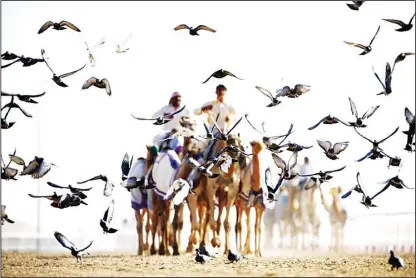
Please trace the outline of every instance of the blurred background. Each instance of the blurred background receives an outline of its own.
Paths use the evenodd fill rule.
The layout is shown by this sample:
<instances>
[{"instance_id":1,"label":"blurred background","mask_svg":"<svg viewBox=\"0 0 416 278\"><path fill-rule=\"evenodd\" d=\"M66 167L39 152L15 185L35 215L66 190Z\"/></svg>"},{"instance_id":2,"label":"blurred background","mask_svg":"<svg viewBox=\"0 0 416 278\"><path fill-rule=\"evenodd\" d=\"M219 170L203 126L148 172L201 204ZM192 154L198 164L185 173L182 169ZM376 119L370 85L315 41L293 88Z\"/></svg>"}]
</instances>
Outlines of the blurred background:
<instances>
[{"instance_id":1,"label":"blurred background","mask_svg":"<svg viewBox=\"0 0 416 278\"><path fill-rule=\"evenodd\" d=\"M347 165L345 170L335 174L331 183L324 188L324 196L330 200L329 188L340 186L344 193L356 183L355 176L358 170L370 196L382 189L380 183L398 174L408 186L415 187L415 156L403 150L406 138L401 131L409 129L403 113L406 106L415 114L415 59L411 56L396 66L392 81L393 93L388 96L375 96L383 89L372 72L372 66L383 80L386 62L392 63L399 53L415 51L415 29L404 33L395 32L396 26L380 19L393 18L407 22L415 11L415 2L365 2L358 12L350 10L343 2L119 2L88 2L2 2L2 50L41 59L40 49L45 49L55 72L60 74L75 70L87 63L85 69L65 79L69 88L61 88L51 80L52 74L43 62L27 68L17 64L1 70L1 88L3 92L26 94L46 93L37 104L21 104L23 108L32 114L34 118L26 118L18 111L11 111L7 121L17 121L13 128L1 131L1 151L4 161L14 150L28 162L38 155L59 166L38 181L25 176L16 181L1 181L1 203L7 206L7 214L17 223L1 226L2 250L33 251L62 250L52 235L54 231L60 231L76 244L82 245L94 240L91 251L116 251L137 252L137 240L134 213L130 201L130 193L118 185L121 180L121 161L126 152L137 157L146 155L145 147L159 131L159 127L133 119L130 114L147 117L167 104L174 90L183 93L182 101L190 111L215 98L215 86L223 83L228 89L227 102L233 105L239 114L249 113L252 122L258 126L265 120L268 134L283 134L293 122L295 133L288 138L291 142L314 147L299 154L299 162L307 155L314 170L331 170ZM348 213L345 231L344 245L361 250L373 245L382 248L405 245L409 249L415 242L415 192L391 188L376 199L377 208L367 209L359 203L360 196L355 194L341 203ZM117 186L113 197L116 201L115 224L119 230L115 235L103 235L98 222L112 199L102 196L104 182L94 181L87 200L89 205L60 210L51 207L48 201L32 199L27 194L52 194L56 190L46 185L47 181L62 185L74 184L99 174L107 175ZM323 125L312 131L306 130L328 114L353 122L348 97L353 99L360 115L376 104L381 106L360 132L369 138L381 140L399 126L399 132L382 145L388 154L402 157L403 168L387 168L388 160L354 162L371 149L371 144L358 136L353 129L340 125L329 126ZM276 108L265 108L269 100L254 88L259 85L273 92L284 85L293 86L297 83L311 85L311 91L297 99L286 99ZM334 142L349 141L350 145L337 161L329 161L316 143L317 138ZM318 201L317 212L322 220L319 239L320 248L329 248L331 229L328 214ZM82 32L48 30L39 36L38 29L48 20L55 22L68 20L80 28ZM81 90L83 83L91 76L108 79L113 92L111 96L96 88ZM200 37L189 36L188 31L173 31L174 27L183 23L194 27L202 23L214 29L216 33L200 31ZM360 50L342 43L348 41L366 44L371 40L380 24L381 29L373 44L373 52L360 57ZM243 120L235 131L241 133L245 143L261 137ZM230 78L212 79L205 84L201 84L207 77L220 68L230 71L244 80ZM104 35L106 44L92 50L96 61L95 68L89 65L85 42L92 48ZM278 171L267 152L262 159L262 167L271 166L276 177ZM130 36L127 44L130 50L123 54L116 53L116 46ZM276 230L274 245L268 244L270 237L262 241L278 250L278 234ZM187 242L189 224L186 220L182 242ZM10 98L1 97L2 107ZM283 158L288 159L290 154L284 153ZM197 118L200 128L202 119Z\"/></svg>"}]
</instances>

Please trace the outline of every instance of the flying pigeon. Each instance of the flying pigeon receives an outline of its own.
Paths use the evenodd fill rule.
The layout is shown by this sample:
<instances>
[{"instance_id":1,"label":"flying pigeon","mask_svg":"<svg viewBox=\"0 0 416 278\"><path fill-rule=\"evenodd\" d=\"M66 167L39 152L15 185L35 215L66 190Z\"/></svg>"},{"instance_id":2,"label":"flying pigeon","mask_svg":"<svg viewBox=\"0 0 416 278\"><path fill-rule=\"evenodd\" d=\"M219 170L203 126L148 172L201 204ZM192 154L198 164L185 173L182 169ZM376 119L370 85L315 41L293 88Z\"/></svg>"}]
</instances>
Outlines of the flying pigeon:
<instances>
[{"instance_id":1,"label":"flying pigeon","mask_svg":"<svg viewBox=\"0 0 416 278\"><path fill-rule=\"evenodd\" d=\"M68 87L62 80L62 78L64 78L74 74L79 71L86 67L86 63L84 66L77 70L67 73L60 75L59 76L54 73L56 72L54 72L49 64L49 59L47 56L45 59L46 54L44 49L42 49L41 52L46 64L50 70L53 74L52 80L58 85L62 87Z\"/></svg>"},{"instance_id":2,"label":"flying pigeon","mask_svg":"<svg viewBox=\"0 0 416 278\"><path fill-rule=\"evenodd\" d=\"M283 169L280 175L281 179L290 180L297 176L292 174L292 169L296 166L297 162L298 152L295 151L291 156L288 161L287 163L275 153L272 153L272 157L274 161L274 162L278 168Z\"/></svg>"},{"instance_id":3,"label":"flying pigeon","mask_svg":"<svg viewBox=\"0 0 416 278\"><path fill-rule=\"evenodd\" d=\"M370 42L368 46L363 46L365 45L350 42L344 41L344 43L363 49L364 51L358 55L364 55L370 53L372 51L372 47L371 46L379 31L381 26L379 26L374 36Z\"/></svg>"},{"instance_id":4,"label":"flying pigeon","mask_svg":"<svg viewBox=\"0 0 416 278\"><path fill-rule=\"evenodd\" d=\"M296 84L294 88L290 88L289 86L285 86L277 91L276 97L280 97L297 98L306 93L310 91L310 85Z\"/></svg>"},{"instance_id":5,"label":"flying pigeon","mask_svg":"<svg viewBox=\"0 0 416 278\"><path fill-rule=\"evenodd\" d=\"M99 80L98 79L94 77L90 77L84 84L82 87L83 90L86 89L90 88L92 86L103 89L106 89L106 94L107 92L108 96L111 96L111 90L110 85L107 79L106 78Z\"/></svg>"},{"instance_id":6,"label":"flying pigeon","mask_svg":"<svg viewBox=\"0 0 416 278\"><path fill-rule=\"evenodd\" d=\"M307 177L318 176L319 179L321 183L331 180L333 177L333 176L328 174L341 171L347 167L345 166L338 169L327 171L322 171L316 172L318 173L303 175L305 174L296 174L299 176L303 177Z\"/></svg>"},{"instance_id":7,"label":"flying pigeon","mask_svg":"<svg viewBox=\"0 0 416 278\"><path fill-rule=\"evenodd\" d=\"M411 30L413 26L412 22L415 16L415 13L410 19L408 23L407 24L402 21L393 19L382 19L385 21L396 24L400 26L400 28L396 29L395 30L399 32L403 32Z\"/></svg>"},{"instance_id":8,"label":"flying pigeon","mask_svg":"<svg viewBox=\"0 0 416 278\"><path fill-rule=\"evenodd\" d=\"M145 118L135 117L133 114L132 117L138 120L144 120L157 121L152 124L157 125L161 125L165 124L169 122L173 119L173 116L181 112L185 109L186 106L183 106L182 108L172 113L161 116L153 119L151 118Z\"/></svg>"},{"instance_id":9,"label":"flying pigeon","mask_svg":"<svg viewBox=\"0 0 416 278\"><path fill-rule=\"evenodd\" d=\"M241 121L243 117L242 117L237 121L234 124L231 128L227 133L224 133L219 127L216 121L213 120L212 115L210 115L213 122L215 126L220 134L220 139L224 141L227 141L231 133Z\"/></svg>"},{"instance_id":10,"label":"flying pigeon","mask_svg":"<svg viewBox=\"0 0 416 278\"><path fill-rule=\"evenodd\" d=\"M260 131L249 121L248 116L250 115L246 114L245 115L245 119L254 130L263 135L262 141L266 146L266 147L271 149L272 150L277 150L278 148L289 135L292 134L293 124L291 126L288 133L283 135L275 136L268 136L265 131L264 126L264 121L262 125L263 131ZM273 141L281 138L285 138L278 144L274 143Z\"/></svg>"},{"instance_id":11,"label":"flying pigeon","mask_svg":"<svg viewBox=\"0 0 416 278\"><path fill-rule=\"evenodd\" d=\"M65 189L69 189L71 193L73 193L77 195L82 199L86 199L87 197L88 196L84 194L83 191L88 191L92 189L92 187L84 189L80 188L73 187L70 185L66 186L68 187L58 185L51 182L47 182L48 185L55 188Z\"/></svg>"},{"instance_id":12,"label":"flying pigeon","mask_svg":"<svg viewBox=\"0 0 416 278\"><path fill-rule=\"evenodd\" d=\"M44 59L34 58L22 56L19 56L13 53L6 52L3 59L3 57L2 56L2 60L14 60L14 61L8 64L0 66L2 67L0 68L6 68L18 62L21 62L23 65L23 67L28 67L34 65L39 62L44 62Z\"/></svg>"},{"instance_id":13,"label":"flying pigeon","mask_svg":"<svg viewBox=\"0 0 416 278\"><path fill-rule=\"evenodd\" d=\"M352 0L353 4L348 3L346 4L351 10L355 10L358 11L361 6L365 1L353 1Z\"/></svg>"},{"instance_id":14,"label":"flying pigeon","mask_svg":"<svg viewBox=\"0 0 416 278\"><path fill-rule=\"evenodd\" d=\"M330 114L322 119L316 124L313 126L308 128L308 130L312 130L316 128L322 123L322 124L331 125L339 123L341 123L347 126L351 126L348 124L347 124L344 122L335 117L332 117Z\"/></svg>"},{"instance_id":15,"label":"flying pigeon","mask_svg":"<svg viewBox=\"0 0 416 278\"><path fill-rule=\"evenodd\" d=\"M13 101L13 98L12 101L8 103L4 106L1 109L2 112L4 110L2 109L9 108L8 112L6 113L5 118L7 118L9 112L12 108L16 108L20 110L25 116L30 118L33 116L18 105L18 104Z\"/></svg>"},{"instance_id":16,"label":"flying pigeon","mask_svg":"<svg viewBox=\"0 0 416 278\"><path fill-rule=\"evenodd\" d=\"M46 94L46 92L40 94L34 95L29 95L13 94L2 92L1 91L1 96L9 96L13 97L13 96L18 98L19 100L24 102L37 104L38 102L33 99L34 98L40 97Z\"/></svg>"},{"instance_id":17,"label":"flying pigeon","mask_svg":"<svg viewBox=\"0 0 416 278\"><path fill-rule=\"evenodd\" d=\"M54 235L55 237L62 246L70 250L71 250L71 255L77 258L77 264L79 260L82 264L82 258L86 255L91 255L87 252L83 252L86 250L92 245L93 241L90 242L85 248L81 249L79 249L62 234L59 232L55 232Z\"/></svg>"},{"instance_id":18,"label":"flying pigeon","mask_svg":"<svg viewBox=\"0 0 416 278\"><path fill-rule=\"evenodd\" d=\"M67 21L63 20L61 22L57 23L51 22L53 21L48 21L42 25L43 26L39 29L38 34L40 34L47 30L48 28L53 27L53 29L58 30L63 30L67 29L66 27L78 32L81 32L75 25Z\"/></svg>"},{"instance_id":19,"label":"flying pigeon","mask_svg":"<svg viewBox=\"0 0 416 278\"><path fill-rule=\"evenodd\" d=\"M163 199L166 200L171 200L171 198L174 205L178 205L182 204L189 193L193 194L190 185L186 180L180 178L176 180L170 186Z\"/></svg>"},{"instance_id":20,"label":"flying pigeon","mask_svg":"<svg viewBox=\"0 0 416 278\"><path fill-rule=\"evenodd\" d=\"M205 25L198 25L196 28L190 27L185 24L181 24L177 26L173 29L176 31L184 29L188 29L191 36L199 36L198 31L200 30L204 30L209 31L214 33L217 32L213 29Z\"/></svg>"},{"instance_id":21,"label":"flying pigeon","mask_svg":"<svg viewBox=\"0 0 416 278\"><path fill-rule=\"evenodd\" d=\"M229 76L236 78L240 80L244 80L236 76L230 72L222 69L219 70L215 71L209 78L202 83L203 84L204 84L208 81L209 81L211 77L219 78L223 78L228 75Z\"/></svg>"},{"instance_id":22,"label":"flying pigeon","mask_svg":"<svg viewBox=\"0 0 416 278\"><path fill-rule=\"evenodd\" d=\"M268 167L265 171L265 183L268 190L268 194L267 197L269 201L276 201L275 196L275 194L280 187L282 183L283 179L283 175L280 176L276 186L272 187L272 179L270 167ZM282 174L284 173L282 170Z\"/></svg>"},{"instance_id":23,"label":"flying pigeon","mask_svg":"<svg viewBox=\"0 0 416 278\"><path fill-rule=\"evenodd\" d=\"M391 186L392 186L398 189L402 189L404 188L411 189L415 189L413 188L407 187L401 179L397 176L396 176L392 178L391 178L384 182L378 183L380 184L384 184L385 186L376 194L375 194L373 198L374 198L386 190Z\"/></svg>"},{"instance_id":24,"label":"flying pigeon","mask_svg":"<svg viewBox=\"0 0 416 278\"><path fill-rule=\"evenodd\" d=\"M360 173L358 171L356 177L357 180L357 184L352 188L340 197L343 199L347 198L348 197L352 194L353 191L355 191L361 194L365 194L364 193L361 187L360 177Z\"/></svg>"},{"instance_id":25,"label":"flying pigeon","mask_svg":"<svg viewBox=\"0 0 416 278\"><path fill-rule=\"evenodd\" d=\"M8 216L5 211L6 207L5 205L1 205L1 225L4 225L5 220L6 221L12 224L15 223L14 221L8 218Z\"/></svg>"},{"instance_id":26,"label":"flying pigeon","mask_svg":"<svg viewBox=\"0 0 416 278\"><path fill-rule=\"evenodd\" d=\"M108 197L112 195L113 189L115 187L114 185L106 176L102 175L97 175L99 176L96 176L87 180L81 182L77 182L77 184L82 184L90 181L99 180L104 181L105 183L103 194Z\"/></svg>"},{"instance_id":27,"label":"flying pigeon","mask_svg":"<svg viewBox=\"0 0 416 278\"><path fill-rule=\"evenodd\" d=\"M371 150L363 157L356 161L359 162L360 162L364 160L369 157L370 159L374 160L378 158L382 158L385 156L387 156L381 148L379 148L379 145L388 139L392 136L398 131L399 127L397 127L390 135L383 139L379 141L373 140L375 141L372 141L358 132L358 131L355 127L354 129L360 136L370 142L373 146Z\"/></svg>"},{"instance_id":28,"label":"flying pigeon","mask_svg":"<svg viewBox=\"0 0 416 278\"><path fill-rule=\"evenodd\" d=\"M377 94L378 95L385 95L387 96L392 93L391 83L392 79L392 71L389 63L387 61L386 65L385 74L385 82L383 83L377 73L375 71L373 66L373 72L375 75L378 81L379 81L383 88L383 90L382 92Z\"/></svg>"},{"instance_id":29,"label":"flying pigeon","mask_svg":"<svg viewBox=\"0 0 416 278\"><path fill-rule=\"evenodd\" d=\"M34 179L39 179L46 175L50 170L51 170L52 166L59 167L53 163L45 162L44 158L35 156L34 160L31 161L24 169L20 174L21 176L26 175L30 175Z\"/></svg>"},{"instance_id":30,"label":"flying pigeon","mask_svg":"<svg viewBox=\"0 0 416 278\"><path fill-rule=\"evenodd\" d=\"M404 60L408 56L415 55L416 53L408 52L403 52L405 53L400 53L396 58L394 62L393 68L392 71L393 72L395 68L395 65L400 62Z\"/></svg>"},{"instance_id":31,"label":"flying pigeon","mask_svg":"<svg viewBox=\"0 0 416 278\"><path fill-rule=\"evenodd\" d=\"M332 143L330 141L322 140L317 140L318 144L324 151L324 152L329 159L334 160L338 159L338 155L345 150L348 146L348 143L350 142L341 142L335 143L333 146Z\"/></svg>"},{"instance_id":32,"label":"flying pigeon","mask_svg":"<svg viewBox=\"0 0 416 278\"><path fill-rule=\"evenodd\" d=\"M279 105L282 101L279 100L277 95L275 96L273 96L271 92L266 89L263 88L259 86L254 87L261 92L264 95L270 99L271 103L266 106L267 107L273 107ZM278 90L276 93L277 94Z\"/></svg>"},{"instance_id":33,"label":"flying pigeon","mask_svg":"<svg viewBox=\"0 0 416 278\"><path fill-rule=\"evenodd\" d=\"M109 206L105 212L103 218L104 219L100 219L100 225L103 230L103 232L104 234L109 233L114 233L118 231L119 230L109 227L111 222L113 218L115 202L116 201L112 200Z\"/></svg>"},{"instance_id":34,"label":"flying pigeon","mask_svg":"<svg viewBox=\"0 0 416 278\"><path fill-rule=\"evenodd\" d=\"M407 139L406 143L405 150L412 152L413 150L411 146L415 135L416 135L416 127L415 118L414 116L406 106L405 111L405 116L406 120L409 125L409 130L405 131L402 132L407 135Z\"/></svg>"},{"instance_id":35,"label":"flying pigeon","mask_svg":"<svg viewBox=\"0 0 416 278\"><path fill-rule=\"evenodd\" d=\"M354 122L349 122L350 126L362 128L366 127L366 126L363 122L363 120L370 118L377 110L380 106L381 105L378 105L374 107L371 108L362 115L362 117L359 117L358 112L356 108L355 103L349 98L350 105L352 114L356 117L356 121Z\"/></svg>"}]
</instances>

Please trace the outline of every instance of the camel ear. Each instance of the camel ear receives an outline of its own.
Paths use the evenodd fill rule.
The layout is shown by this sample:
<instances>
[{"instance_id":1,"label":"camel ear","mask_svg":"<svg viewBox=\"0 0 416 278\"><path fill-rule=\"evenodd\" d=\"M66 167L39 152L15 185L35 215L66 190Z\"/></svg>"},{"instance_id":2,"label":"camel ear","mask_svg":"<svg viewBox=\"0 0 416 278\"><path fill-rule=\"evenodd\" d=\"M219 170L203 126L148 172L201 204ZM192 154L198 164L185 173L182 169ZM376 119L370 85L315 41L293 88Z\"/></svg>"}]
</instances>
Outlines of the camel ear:
<instances>
[{"instance_id":1,"label":"camel ear","mask_svg":"<svg viewBox=\"0 0 416 278\"><path fill-rule=\"evenodd\" d=\"M146 145L147 150L150 151L151 146L150 145Z\"/></svg>"},{"instance_id":2,"label":"camel ear","mask_svg":"<svg viewBox=\"0 0 416 278\"><path fill-rule=\"evenodd\" d=\"M341 194L342 190L342 189L339 185L338 190L338 194Z\"/></svg>"},{"instance_id":3,"label":"camel ear","mask_svg":"<svg viewBox=\"0 0 416 278\"><path fill-rule=\"evenodd\" d=\"M237 135L240 140L240 133L237 134Z\"/></svg>"}]
</instances>

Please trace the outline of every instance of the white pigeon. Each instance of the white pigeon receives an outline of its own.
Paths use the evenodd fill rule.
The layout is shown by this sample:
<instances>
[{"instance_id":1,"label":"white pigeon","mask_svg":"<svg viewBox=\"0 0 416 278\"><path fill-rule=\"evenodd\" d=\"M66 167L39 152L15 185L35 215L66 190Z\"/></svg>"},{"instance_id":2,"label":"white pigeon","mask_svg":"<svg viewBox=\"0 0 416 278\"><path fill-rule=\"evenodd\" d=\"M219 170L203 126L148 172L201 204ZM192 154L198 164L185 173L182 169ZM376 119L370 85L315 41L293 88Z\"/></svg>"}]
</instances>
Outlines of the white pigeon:
<instances>
[{"instance_id":1,"label":"white pigeon","mask_svg":"<svg viewBox=\"0 0 416 278\"><path fill-rule=\"evenodd\" d=\"M164 198L164 200L168 200L172 199L174 205L179 205L184 202L185 198L187 197L189 193L191 188L189 184L186 180L180 178L176 180L175 180L171 186L169 188Z\"/></svg>"}]
</instances>

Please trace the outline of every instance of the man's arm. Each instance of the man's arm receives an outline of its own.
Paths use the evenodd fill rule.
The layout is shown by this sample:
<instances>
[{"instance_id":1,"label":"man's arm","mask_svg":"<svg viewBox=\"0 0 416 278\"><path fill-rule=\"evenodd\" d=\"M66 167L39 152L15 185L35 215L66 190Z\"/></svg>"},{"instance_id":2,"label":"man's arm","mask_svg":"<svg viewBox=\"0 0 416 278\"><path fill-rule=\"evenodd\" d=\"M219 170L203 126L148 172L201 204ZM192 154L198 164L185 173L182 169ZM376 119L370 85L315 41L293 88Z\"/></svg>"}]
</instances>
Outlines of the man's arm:
<instances>
[{"instance_id":1,"label":"man's arm","mask_svg":"<svg viewBox=\"0 0 416 278\"><path fill-rule=\"evenodd\" d=\"M197 115L202 115L200 114L205 113L211 110L213 106L212 107L212 102L207 102L203 104L203 106L194 110L194 114Z\"/></svg>"},{"instance_id":2,"label":"man's arm","mask_svg":"<svg viewBox=\"0 0 416 278\"><path fill-rule=\"evenodd\" d=\"M228 112L226 117L225 120L226 123L229 124L236 118L236 112L234 108L230 105L228 105Z\"/></svg>"}]
</instances>

